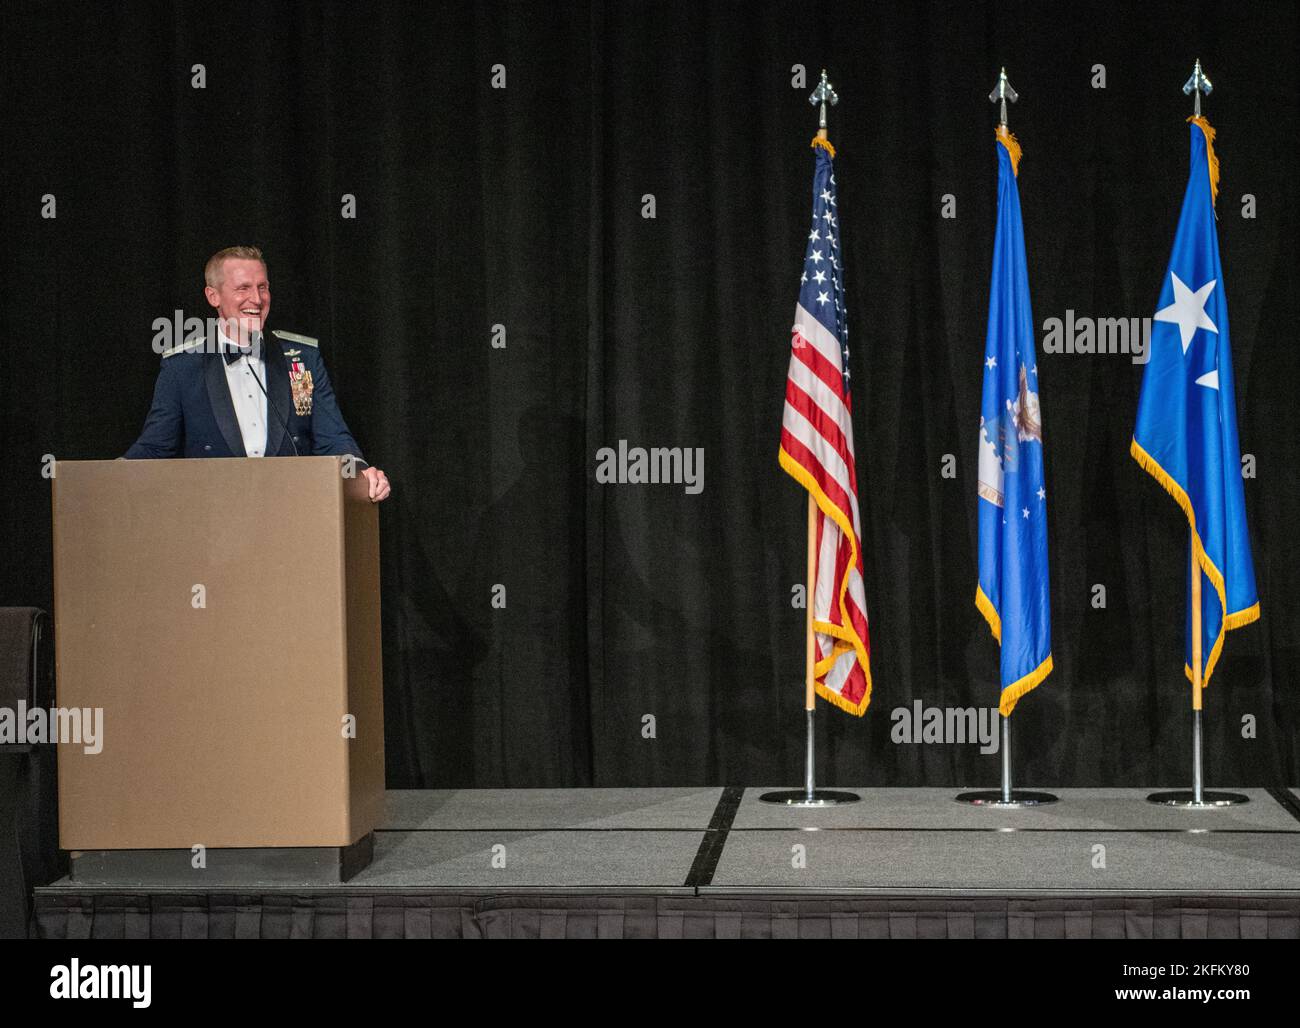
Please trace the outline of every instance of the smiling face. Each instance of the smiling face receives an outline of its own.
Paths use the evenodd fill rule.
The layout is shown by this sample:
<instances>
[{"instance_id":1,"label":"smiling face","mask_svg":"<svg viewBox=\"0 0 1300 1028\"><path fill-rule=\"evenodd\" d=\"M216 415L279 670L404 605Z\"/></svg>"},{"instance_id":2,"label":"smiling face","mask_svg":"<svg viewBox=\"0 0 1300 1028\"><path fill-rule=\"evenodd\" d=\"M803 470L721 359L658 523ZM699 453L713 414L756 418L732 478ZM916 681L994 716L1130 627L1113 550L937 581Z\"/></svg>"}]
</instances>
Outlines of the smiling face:
<instances>
[{"instance_id":1,"label":"smiling face","mask_svg":"<svg viewBox=\"0 0 1300 1028\"><path fill-rule=\"evenodd\" d=\"M253 332L261 332L269 314L271 298L266 266L262 261L254 259L229 258L221 262L217 284L205 286L205 295L220 317L223 329L229 337L241 343L248 343Z\"/></svg>"}]
</instances>

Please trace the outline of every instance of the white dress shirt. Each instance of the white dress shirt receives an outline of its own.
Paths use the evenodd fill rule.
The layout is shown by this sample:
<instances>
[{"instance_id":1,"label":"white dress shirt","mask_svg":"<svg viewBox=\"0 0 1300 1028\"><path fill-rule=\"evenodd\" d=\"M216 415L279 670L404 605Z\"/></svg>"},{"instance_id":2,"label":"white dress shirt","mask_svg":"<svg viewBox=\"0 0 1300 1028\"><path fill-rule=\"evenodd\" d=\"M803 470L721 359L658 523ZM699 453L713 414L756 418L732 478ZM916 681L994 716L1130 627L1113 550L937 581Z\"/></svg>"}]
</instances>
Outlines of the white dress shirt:
<instances>
[{"instance_id":1,"label":"white dress shirt","mask_svg":"<svg viewBox=\"0 0 1300 1028\"><path fill-rule=\"evenodd\" d=\"M267 438L267 398L263 390L266 384L266 364L261 358L262 342L260 335L254 338L251 354L243 354L233 362L226 363L224 351L239 351L241 347L219 329L218 331L225 374L246 455L250 457L264 457Z\"/></svg>"}]
</instances>

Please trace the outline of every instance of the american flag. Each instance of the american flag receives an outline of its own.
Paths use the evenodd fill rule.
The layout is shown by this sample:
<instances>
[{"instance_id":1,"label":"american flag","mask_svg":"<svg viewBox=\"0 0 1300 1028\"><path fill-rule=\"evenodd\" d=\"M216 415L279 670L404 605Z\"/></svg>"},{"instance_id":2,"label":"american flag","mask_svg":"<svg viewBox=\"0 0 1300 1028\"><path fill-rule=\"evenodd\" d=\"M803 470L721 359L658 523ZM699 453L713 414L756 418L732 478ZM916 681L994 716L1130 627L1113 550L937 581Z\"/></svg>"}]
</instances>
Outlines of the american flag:
<instances>
[{"instance_id":1,"label":"american flag","mask_svg":"<svg viewBox=\"0 0 1300 1028\"><path fill-rule=\"evenodd\" d=\"M861 716L869 702L871 690L868 623L865 599L853 437L842 256L832 148L825 140L814 139L816 157L813 212L793 330L779 457L780 465L812 494L818 506L815 577L809 588L815 638L816 693L841 708Z\"/></svg>"}]
</instances>

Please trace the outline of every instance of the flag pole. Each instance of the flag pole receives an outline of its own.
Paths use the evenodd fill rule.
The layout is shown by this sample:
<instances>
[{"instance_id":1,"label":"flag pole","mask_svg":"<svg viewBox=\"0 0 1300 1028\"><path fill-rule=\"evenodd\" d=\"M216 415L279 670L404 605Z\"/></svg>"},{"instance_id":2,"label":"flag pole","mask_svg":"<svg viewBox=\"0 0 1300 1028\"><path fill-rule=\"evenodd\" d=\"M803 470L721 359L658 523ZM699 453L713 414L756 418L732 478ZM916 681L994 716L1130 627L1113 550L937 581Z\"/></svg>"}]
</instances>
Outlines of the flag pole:
<instances>
[{"instance_id":1,"label":"flag pole","mask_svg":"<svg viewBox=\"0 0 1300 1028\"><path fill-rule=\"evenodd\" d=\"M1190 593L1193 673L1193 697L1192 701L1193 721L1193 804L1199 806L1204 804L1203 785L1202 721L1202 589L1201 574L1195 551L1196 545L1195 534L1189 528L1189 540L1191 587ZM1199 90L1197 96L1199 113Z\"/></svg>"},{"instance_id":2,"label":"flag pole","mask_svg":"<svg viewBox=\"0 0 1300 1028\"><path fill-rule=\"evenodd\" d=\"M1181 790L1154 793L1148 796L1148 802L1191 809L1202 809L1243 804L1249 802L1249 797L1239 793L1221 792L1205 792L1203 785L1203 732L1202 717L1203 695L1202 582L1202 573L1197 557L1197 539L1194 531L1189 526L1190 576L1190 604L1192 667L1192 760L1193 786L1191 791ZM1194 118L1202 117L1201 95L1210 95L1212 87L1197 58L1192 74L1182 88L1184 93L1194 96Z\"/></svg>"},{"instance_id":3,"label":"flag pole","mask_svg":"<svg viewBox=\"0 0 1300 1028\"><path fill-rule=\"evenodd\" d=\"M854 793L832 790L818 790L815 786L815 741L814 722L816 699L816 639L814 625L814 596L816 583L818 508L814 495L808 491L805 587L805 780L803 790L787 790L765 793L760 796L760 801L795 807L823 807L859 801L860 797ZM810 98L810 103L820 106L817 139L828 140L827 121L827 104L836 105L839 100L823 68L818 86Z\"/></svg>"},{"instance_id":4,"label":"flag pole","mask_svg":"<svg viewBox=\"0 0 1300 1028\"><path fill-rule=\"evenodd\" d=\"M810 801L815 800L815 745L814 740L816 640L813 619L816 566L816 545L818 508L813 493L808 493L805 592L805 714L806 728L805 779L805 800Z\"/></svg>"},{"instance_id":5,"label":"flag pole","mask_svg":"<svg viewBox=\"0 0 1300 1028\"><path fill-rule=\"evenodd\" d=\"M1192 789L1151 793L1148 797L1148 802L1187 809L1205 809L1249 803L1249 797L1243 794L1217 791L1205 792L1204 787L1203 758L1203 650L1202 627L1202 572L1197 559L1196 533L1189 529L1190 572L1191 580L1190 594L1192 702Z\"/></svg>"},{"instance_id":6,"label":"flag pole","mask_svg":"<svg viewBox=\"0 0 1300 1028\"><path fill-rule=\"evenodd\" d=\"M960 793L955 799L960 802L978 806L990 806L1000 808L1016 808L1041 805L1056 802L1058 797L1051 793L1012 789L1011 722L1009 715L1000 715L1001 783L1000 790L980 790ZM999 103L999 132L1009 132L1007 102L1016 103L1019 96L1007 79L1006 69L1001 67L999 79L989 97L990 102Z\"/></svg>"}]
</instances>

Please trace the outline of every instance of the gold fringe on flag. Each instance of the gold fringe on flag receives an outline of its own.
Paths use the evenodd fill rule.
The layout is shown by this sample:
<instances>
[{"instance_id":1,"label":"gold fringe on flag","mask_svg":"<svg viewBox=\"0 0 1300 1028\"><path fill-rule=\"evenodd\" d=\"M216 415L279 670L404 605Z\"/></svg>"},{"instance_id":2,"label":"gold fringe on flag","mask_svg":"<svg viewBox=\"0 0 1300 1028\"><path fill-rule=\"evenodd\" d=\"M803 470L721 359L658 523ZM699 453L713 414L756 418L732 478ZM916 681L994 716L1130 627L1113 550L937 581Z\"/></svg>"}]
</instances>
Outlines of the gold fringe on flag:
<instances>
[{"instance_id":1,"label":"gold fringe on flag","mask_svg":"<svg viewBox=\"0 0 1300 1028\"><path fill-rule=\"evenodd\" d=\"M826 149L832 159L835 157L835 149L829 141L818 136L813 138L810 144L812 148L820 147Z\"/></svg>"},{"instance_id":2,"label":"gold fringe on flag","mask_svg":"<svg viewBox=\"0 0 1300 1028\"><path fill-rule=\"evenodd\" d=\"M1163 487L1183 511L1189 522L1193 559L1209 580L1217 595L1223 617L1220 633L1213 642L1203 677L1203 686L1208 687L1220 655L1227 632L1237 629L1258 620L1260 616L1259 601L1244 610L1229 612L1227 608L1226 586L1223 574L1206 553L1195 519L1195 510L1190 497L1182 487L1134 438L1130 440L1130 453L1134 460ZM1185 674L1189 681L1194 681L1192 668L1185 663Z\"/></svg>"},{"instance_id":3,"label":"gold fringe on flag","mask_svg":"<svg viewBox=\"0 0 1300 1028\"><path fill-rule=\"evenodd\" d=\"M995 133L996 139L1007 149L1013 168L1013 173L1018 178L1018 165L1022 155L1022 149L1016 138L1004 124L999 126Z\"/></svg>"},{"instance_id":4,"label":"gold fringe on flag","mask_svg":"<svg viewBox=\"0 0 1300 1028\"><path fill-rule=\"evenodd\" d=\"M850 575L846 572L838 586L838 603L843 625L813 620L814 632L831 636L836 640L832 645L832 654L818 662L814 667L815 689L818 696L856 716L862 716L870 702L873 686L869 655L866 645L853 629L846 602ZM858 558L857 542L847 514L829 499L811 474L782 447L777 454L780 466L806 489L813 497L820 511L833 521L850 541L849 568L856 567ZM833 665L850 649L855 651L865 679L865 691L858 704L854 705L845 697L827 688L822 681Z\"/></svg>"},{"instance_id":5,"label":"gold fringe on flag","mask_svg":"<svg viewBox=\"0 0 1300 1028\"><path fill-rule=\"evenodd\" d=\"M1219 161L1213 145L1216 131L1204 116L1190 116L1187 121L1195 124L1201 128L1206 140L1209 176L1212 194L1212 202L1216 204L1220 174Z\"/></svg>"},{"instance_id":6,"label":"gold fringe on flag","mask_svg":"<svg viewBox=\"0 0 1300 1028\"><path fill-rule=\"evenodd\" d=\"M1049 653L1045 660L1035 669L1027 675L1008 685L1001 691L999 711L1002 716L1010 716L1021 697L1041 684L1053 670L1053 656ZM975 604L987 622L994 637L1000 645L1002 641L1000 616L995 606L983 591L981 586L977 585Z\"/></svg>"}]
</instances>

